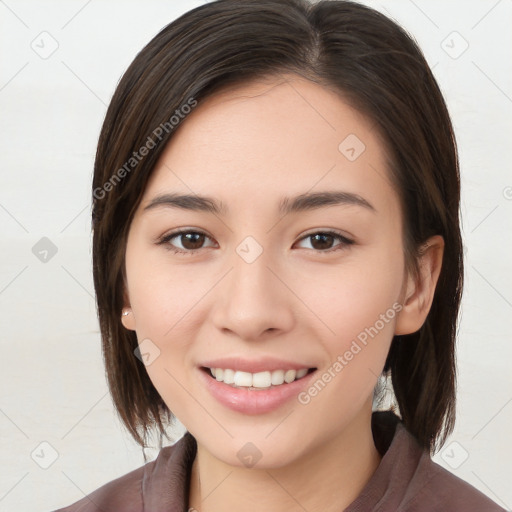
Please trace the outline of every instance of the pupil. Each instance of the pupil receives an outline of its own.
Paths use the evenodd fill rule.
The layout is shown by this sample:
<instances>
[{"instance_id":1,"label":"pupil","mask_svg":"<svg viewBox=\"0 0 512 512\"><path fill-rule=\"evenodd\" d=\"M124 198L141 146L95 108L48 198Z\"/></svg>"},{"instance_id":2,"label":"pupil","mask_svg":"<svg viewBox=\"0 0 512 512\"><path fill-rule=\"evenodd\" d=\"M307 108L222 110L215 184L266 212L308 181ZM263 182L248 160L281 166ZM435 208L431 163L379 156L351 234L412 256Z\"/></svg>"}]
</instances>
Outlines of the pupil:
<instances>
[{"instance_id":1,"label":"pupil","mask_svg":"<svg viewBox=\"0 0 512 512\"><path fill-rule=\"evenodd\" d=\"M185 248L192 250L200 248L204 242L204 235L200 233L186 233L181 235L182 239L182 243ZM333 236L328 234L317 234L311 236L313 242L312 245L317 249L328 249L332 247Z\"/></svg>"},{"instance_id":2,"label":"pupil","mask_svg":"<svg viewBox=\"0 0 512 512\"><path fill-rule=\"evenodd\" d=\"M320 247L316 246L315 243L312 243L313 247L317 248L318 249L329 249L332 243L332 239L333 239L332 235L326 234L317 234L312 236L313 241L323 240L324 242L323 247L321 242ZM325 246L325 241L327 238L327 246Z\"/></svg>"},{"instance_id":3,"label":"pupil","mask_svg":"<svg viewBox=\"0 0 512 512\"><path fill-rule=\"evenodd\" d=\"M182 235L182 245L186 248L192 250L196 249L201 248L202 243L204 243L204 235L199 233L187 233Z\"/></svg>"}]
</instances>

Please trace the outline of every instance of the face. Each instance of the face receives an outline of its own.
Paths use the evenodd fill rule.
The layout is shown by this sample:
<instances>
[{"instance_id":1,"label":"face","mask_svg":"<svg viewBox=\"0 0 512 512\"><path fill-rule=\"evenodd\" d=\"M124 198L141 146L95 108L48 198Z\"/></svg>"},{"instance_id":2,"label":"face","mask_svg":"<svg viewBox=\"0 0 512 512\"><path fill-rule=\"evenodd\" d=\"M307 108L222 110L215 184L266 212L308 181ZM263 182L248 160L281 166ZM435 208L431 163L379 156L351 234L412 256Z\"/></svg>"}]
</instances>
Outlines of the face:
<instances>
[{"instance_id":1,"label":"face","mask_svg":"<svg viewBox=\"0 0 512 512\"><path fill-rule=\"evenodd\" d=\"M371 122L349 106L334 92L292 74L229 89L203 102L183 121L155 168L130 228L126 251L126 304L133 313L122 319L126 328L134 330L147 355L147 373L170 410L212 455L230 465L243 466L239 451L249 440L263 455L260 466L282 466L349 431L362 418L369 421L373 391L382 369L394 334L405 287L402 224L398 195L389 181L384 147ZM248 363L268 359L258 373L277 359L277 365L316 370L291 384L285 383L270 390L236 390L207 375L201 368L213 360L232 356ZM164 194L207 196L219 206L217 211L195 208L200 202L153 201ZM295 197L324 193L314 200L294 202ZM294 386L292 393L282 391L286 386ZM279 209L282 204L296 208Z\"/></svg>"}]
</instances>

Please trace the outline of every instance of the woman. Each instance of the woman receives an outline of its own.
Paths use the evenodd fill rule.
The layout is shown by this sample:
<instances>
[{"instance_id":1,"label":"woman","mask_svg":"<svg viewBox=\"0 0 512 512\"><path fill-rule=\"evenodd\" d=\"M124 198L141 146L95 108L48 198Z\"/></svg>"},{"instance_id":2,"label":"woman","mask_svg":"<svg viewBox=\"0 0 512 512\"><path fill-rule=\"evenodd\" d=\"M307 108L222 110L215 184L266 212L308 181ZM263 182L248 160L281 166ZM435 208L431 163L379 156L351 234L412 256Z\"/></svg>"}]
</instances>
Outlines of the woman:
<instances>
[{"instance_id":1,"label":"woman","mask_svg":"<svg viewBox=\"0 0 512 512\"><path fill-rule=\"evenodd\" d=\"M191 10L166 27L139 53L119 83L108 110L99 141L93 183L93 270L105 362L111 393L120 418L142 447L154 425L162 434L176 416L188 431L175 445L161 449L157 459L101 487L64 511L260 510L385 511L499 511L503 508L429 459L453 430L455 418L455 332L462 288L463 263L459 218L459 179L457 149L449 114L436 82L419 48L399 26L375 10L348 1L262 0L219 0ZM390 378L396 407L376 412L385 379Z\"/></svg>"}]
</instances>

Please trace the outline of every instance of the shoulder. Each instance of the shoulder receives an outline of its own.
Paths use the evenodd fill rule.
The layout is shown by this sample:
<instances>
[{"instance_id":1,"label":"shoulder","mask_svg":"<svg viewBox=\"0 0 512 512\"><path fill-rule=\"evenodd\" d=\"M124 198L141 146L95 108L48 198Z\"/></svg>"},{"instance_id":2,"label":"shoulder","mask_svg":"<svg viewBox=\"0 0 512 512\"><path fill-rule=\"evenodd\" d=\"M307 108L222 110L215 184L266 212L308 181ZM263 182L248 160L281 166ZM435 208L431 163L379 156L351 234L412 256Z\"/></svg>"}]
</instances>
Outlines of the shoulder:
<instances>
[{"instance_id":1,"label":"shoulder","mask_svg":"<svg viewBox=\"0 0 512 512\"><path fill-rule=\"evenodd\" d=\"M156 459L117 478L105 484L88 494L78 501L66 507L58 509L54 512L143 512L144 508L144 502L143 493L148 481L154 473L157 467L165 466L172 454L174 446L169 446L161 449Z\"/></svg>"},{"instance_id":2,"label":"shoulder","mask_svg":"<svg viewBox=\"0 0 512 512\"><path fill-rule=\"evenodd\" d=\"M54 512L113 512L117 511L130 512L143 512L142 491L142 485L144 478L144 474L147 464L154 464L151 462L105 484L88 494L78 501L66 507L59 509Z\"/></svg>"},{"instance_id":3,"label":"shoulder","mask_svg":"<svg viewBox=\"0 0 512 512\"><path fill-rule=\"evenodd\" d=\"M403 503L404 507L399 510L414 512L440 512L448 510L452 512L504 512L505 510L487 496L471 485L436 463L430 457L426 452L420 457L416 473L411 481Z\"/></svg>"},{"instance_id":4,"label":"shoulder","mask_svg":"<svg viewBox=\"0 0 512 512\"><path fill-rule=\"evenodd\" d=\"M379 411L372 414L372 430L376 447L382 456L380 464L372 477L357 499L351 505L345 512L365 512L369 511L390 512L466 512L506 512L498 504L474 487L432 460L428 451L421 448L414 436L409 432L398 416L391 411Z\"/></svg>"}]
</instances>

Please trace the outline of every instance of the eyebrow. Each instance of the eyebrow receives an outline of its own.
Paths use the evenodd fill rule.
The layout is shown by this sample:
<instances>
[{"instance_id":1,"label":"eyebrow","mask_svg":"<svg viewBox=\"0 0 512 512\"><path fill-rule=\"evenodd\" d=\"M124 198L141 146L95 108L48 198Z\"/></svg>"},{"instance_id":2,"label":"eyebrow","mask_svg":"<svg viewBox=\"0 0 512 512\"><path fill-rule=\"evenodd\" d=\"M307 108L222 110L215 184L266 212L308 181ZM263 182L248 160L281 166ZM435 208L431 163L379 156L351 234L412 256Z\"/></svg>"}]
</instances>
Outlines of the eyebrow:
<instances>
[{"instance_id":1,"label":"eyebrow","mask_svg":"<svg viewBox=\"0 0 512 512\"><path fill-rule=\"evenodd\" d=\"M278 209L280 214L283 215L337 205L355 205L376 213L376 209L365 199L357 194L341 191L323 191L325 192L306 193L291 197L285 197L280 200ZM213 197L186 194L166 193L155 197L144 207L144 211L162 207L205 212L217 215L223 215L227 213L227 207L221 202L217 202Z\"/></svg>"}]
</instances>

